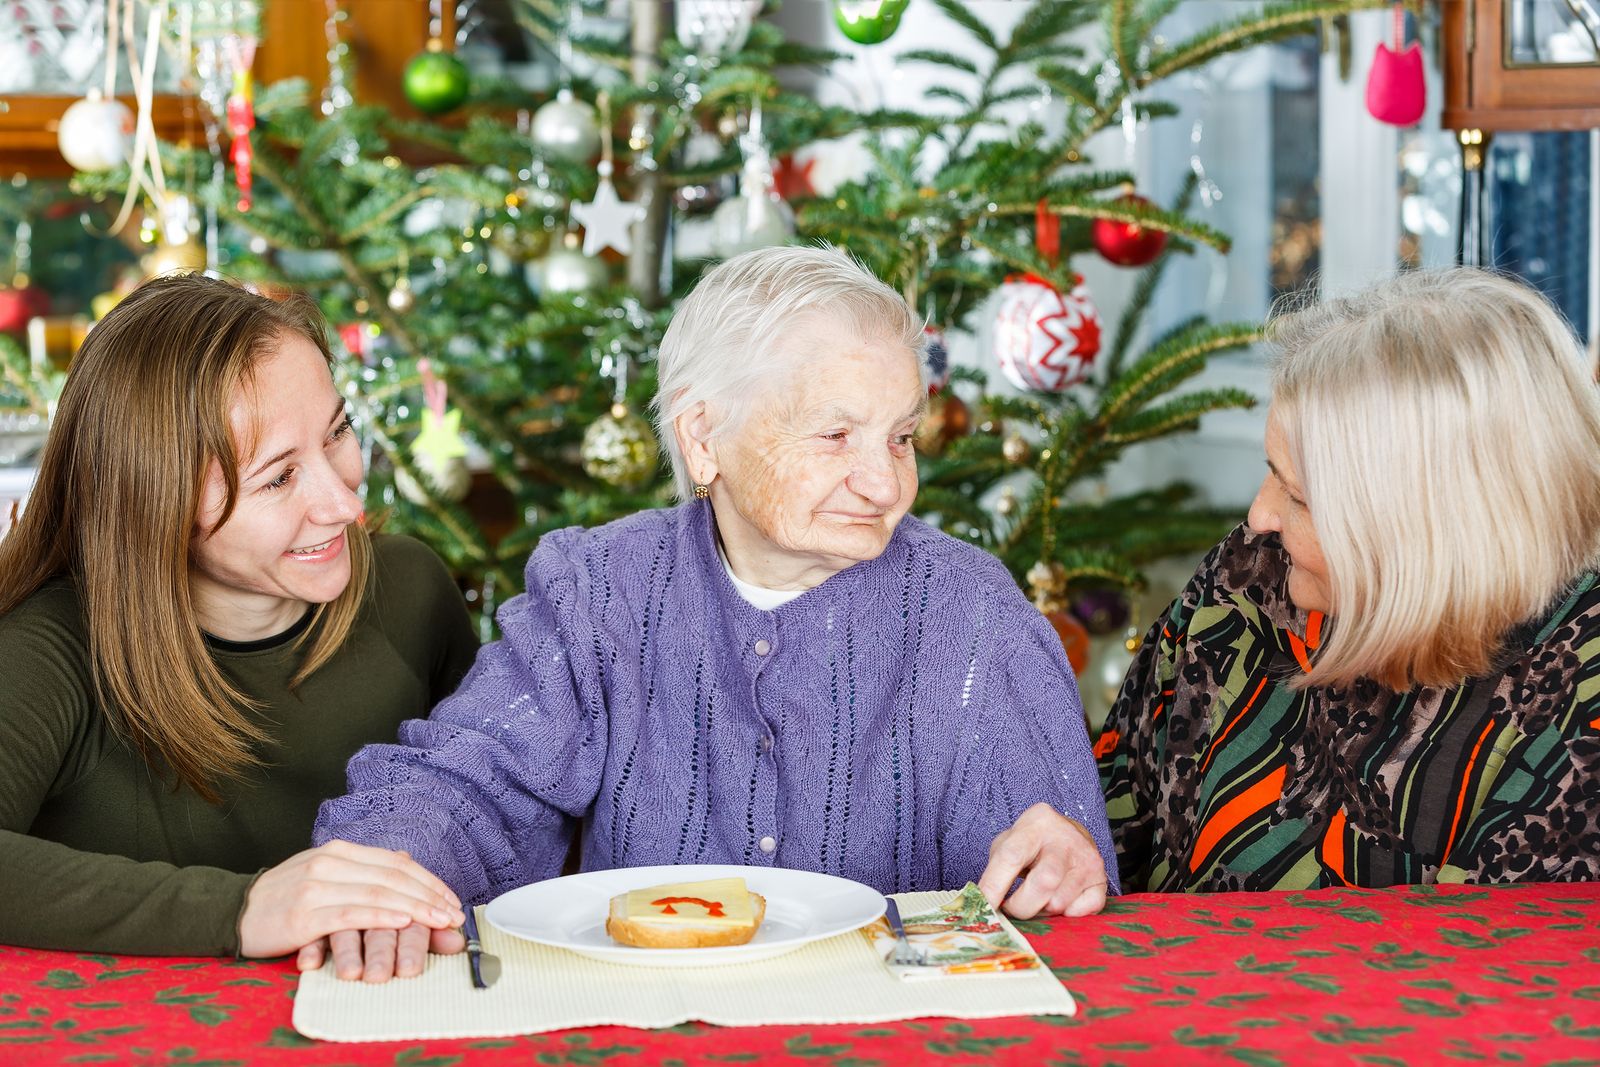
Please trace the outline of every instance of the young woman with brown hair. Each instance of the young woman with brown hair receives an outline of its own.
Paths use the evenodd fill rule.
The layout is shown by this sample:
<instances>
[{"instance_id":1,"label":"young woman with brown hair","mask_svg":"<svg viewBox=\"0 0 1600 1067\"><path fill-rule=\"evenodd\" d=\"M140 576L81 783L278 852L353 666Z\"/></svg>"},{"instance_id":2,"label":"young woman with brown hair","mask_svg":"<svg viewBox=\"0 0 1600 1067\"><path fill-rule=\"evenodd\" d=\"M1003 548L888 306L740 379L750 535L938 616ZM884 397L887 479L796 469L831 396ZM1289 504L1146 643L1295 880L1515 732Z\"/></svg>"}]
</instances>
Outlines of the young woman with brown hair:
<instances>
[{"instance_id":1,"label":"young woman with brown hair","mask_svg":"<svg viewBox=\"0 0 1600 1067\"><path fill-rule=\"evenodd\" d=\"M339 843L303 852L319 800L342 792L345 760L364 743L392 740L402 719L422 716L463 677L476 648L464 604L438 558L414 540L367 535L358 495L362 458L332 376L324 324L309 301L278 304L221 281L193 275L150 281L94 328L68 375L27 510L0 544L0 899L0 942L33 946L130 953L281 955L356 924L395 929L419 922L449 943L461 903L442 882L401 854Z\"/></svg>"}]
</instances>

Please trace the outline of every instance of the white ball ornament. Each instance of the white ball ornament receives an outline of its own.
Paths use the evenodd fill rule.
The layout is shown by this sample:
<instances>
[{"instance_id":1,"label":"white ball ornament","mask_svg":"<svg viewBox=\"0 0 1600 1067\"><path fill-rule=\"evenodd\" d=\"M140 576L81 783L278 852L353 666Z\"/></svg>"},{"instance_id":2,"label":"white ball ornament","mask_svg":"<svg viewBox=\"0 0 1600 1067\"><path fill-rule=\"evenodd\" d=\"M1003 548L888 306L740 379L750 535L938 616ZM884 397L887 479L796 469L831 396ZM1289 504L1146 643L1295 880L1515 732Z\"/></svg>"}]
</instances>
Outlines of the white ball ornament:
<instances>
[{"instance_id":1,"label":"white ball ornament","mask_svg":"<svg viewBox=\"0 0 1600 1067\"><path fill-rule=\"evenodd\" d=\"M584 294L602 287L607 279L607 270L603 261L598 258L584 255L579 249L564 245L554 249L541 259L530 262L527 266L527 279L531 287L543 297L558 295L570 297Z\"/></svg>"},{"instance_id":2,"label":"white ball ornament","mask_svg":"<svg viewBox=\"0 0 1600 1067\"><path fill-rule=\"evenodd\" d=\"M1086 285L1079 279L1066 294L1037 276L1030 275L1011 279L1002 287L994 324L994 352L1003 375L1019 389L1059 393L1086 380L1101 346L1101 322Z\"/></svg>"},{"instance_id":3,"label":"white ball ornament","mask_svg":"<svg viewBox=\"0 0 1600 1067\"><path fill-rule=\"evenodd\" d=\"M600 136L597 113L591 105L576 98L570 89L561 89L554 99L541 106L534 114L531 129L532 141L544 154L576 163L587 162L599 152Z\"/></svg>"},{"instance_id":4,"label":"white ball ornament","mask_svg":"<svg viewBox=\"0 0 1600 1067\"><path fill-rule=\"evenodd\" d=\"M102 172L118 167L129 159L135 131L134 113L123 103L113 98L107 98L95 89L86 97L75 102L66 109L58 123L58 144L62 155L77 171Z\"/></svg>"},{"instance_id":5,"label":"white ball ornament","mask_svg":"<svg viewBox=\"0 0 1600 1067\"><path fill-rule=\"evenodd\" d=\"M752 196L742 194L732 197L718 207L712 217L712 248L719 257L726 258L754 249L785 244L794 234L794 217L790 206L775 194L759 194Z\"/></svg>"},{"instance_id":6,"label":"white ball ornament","mask_svg":"<svg viewBox=\"0 0 1600 1067\"><path fill-rule=\"evenodd\" d=\"M762 7L762 0L677 0L675 7L675 32L680 43L692 51L720 58L742 48Z\"/></svg>"},{"instance_id":7,"label":"white ball ornament","mask_svg":"<svg viewBox=\"0 0 1600 1067\"><path fill-rule=\"evenodd\" d=\"M471 473L463 459L456 457L445 461L442 465L414 458L418 470L429 479L437 496L449 502L458 503L467 496L471 485ZM420 506L427 506L430 502L430 495L406 470L395 470L395 489L407 500Z\"/></svg>"}]
</instances>

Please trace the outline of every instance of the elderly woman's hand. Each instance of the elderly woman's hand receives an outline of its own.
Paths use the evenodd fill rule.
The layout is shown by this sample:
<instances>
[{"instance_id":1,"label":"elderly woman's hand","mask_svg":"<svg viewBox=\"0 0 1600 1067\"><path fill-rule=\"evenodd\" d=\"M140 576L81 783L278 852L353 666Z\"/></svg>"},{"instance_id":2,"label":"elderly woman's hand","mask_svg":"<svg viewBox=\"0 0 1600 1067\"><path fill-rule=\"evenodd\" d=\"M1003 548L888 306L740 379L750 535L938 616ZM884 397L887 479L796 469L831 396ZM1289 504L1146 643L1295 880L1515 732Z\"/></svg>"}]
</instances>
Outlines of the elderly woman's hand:
<instances>
[{"instance_id":1,"label":"elderly woman's hand","mask_svg":"<svg viewBox=\"0 0 1600 1067\"><path fill-rule=\"evenodd\" d=\"M397 931L392 929L354 930L341 931L301 949L297 960L299 971L320 969L331 952L336 977L345 980L360 980L371 983L383 983L393 977L408 978L420 974L429 953L445 955L461 952L465 947L465 938L459 929L432 929L416 922Z\"/></svg>"},{"instance_id":2,"label":"elderly woman's hand","mask_svg":"<svg viewBox=\"0 0 1600 1067\"><path fill-rule=\"evenodd\" d=\"M1080 824L1062 815L1046 804L1038 803L1026 810L1011 827L999 834L991 844L989 861L978 884L988 900L1014 917L1029 918L1039 915L1085 916L1099 912L1106 904L1108 883L1103 859L1092 837ZM1017 877L1026 871L1026 878L1009 899L1004 896Z\"/></svg>"}]
</instances>

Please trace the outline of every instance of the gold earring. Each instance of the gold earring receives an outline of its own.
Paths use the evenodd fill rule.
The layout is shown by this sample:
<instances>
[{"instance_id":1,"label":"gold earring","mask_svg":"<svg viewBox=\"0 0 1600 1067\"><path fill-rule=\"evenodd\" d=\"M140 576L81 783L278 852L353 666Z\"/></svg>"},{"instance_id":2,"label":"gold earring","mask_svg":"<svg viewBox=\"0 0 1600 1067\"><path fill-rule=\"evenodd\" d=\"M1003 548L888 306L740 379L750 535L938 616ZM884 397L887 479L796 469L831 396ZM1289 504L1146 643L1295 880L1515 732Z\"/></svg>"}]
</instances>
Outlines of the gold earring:
<instances>
[{"instance_id":1,"label":"gold earring","mask_svg":"<svg viewBox=\"0 0 1600 1067\"><path fill-rule=\"evenodd\" d=\"M694 497L697 499L708 499L710 495L710 490L708 485L702 484L696 484L694 487Z\"/></svg>"}]
</instances>

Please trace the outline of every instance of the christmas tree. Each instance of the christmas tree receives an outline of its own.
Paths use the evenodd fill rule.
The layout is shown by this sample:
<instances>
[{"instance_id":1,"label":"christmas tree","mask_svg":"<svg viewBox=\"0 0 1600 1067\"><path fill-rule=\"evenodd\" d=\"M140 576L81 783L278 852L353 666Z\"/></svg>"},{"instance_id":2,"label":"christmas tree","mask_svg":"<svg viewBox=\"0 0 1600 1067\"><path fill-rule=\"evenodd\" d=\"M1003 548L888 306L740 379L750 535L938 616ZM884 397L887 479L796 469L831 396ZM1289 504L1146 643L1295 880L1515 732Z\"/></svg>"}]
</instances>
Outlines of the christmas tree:
<instances>
[{"instance_id":1,"label":"christmas tree","mask_svg":"<svg viewBox=\"0 0 1600 1067\"><path fill-rule=\"evenodd\" d=\"M844 57L790 42L746 0L679 0L674 24L665 5L632 3L626 25L566 0L512 0L519 26L558 59L555 91L535 94L509 81L479 78L442 45L419 56L405 74L408 99L434 118L415 122L352 99L337 24L329 23L332 77L319 100L299 81L252 89L237 56L253 29L230 5L194 0L193 53L176 56L208 113L206 144L159 146L164 173L196 175L191 198L215 219L222 272L263 286L307 290L322 304L350 357L339 368L370 448L368 496L391 530L416 534L438 549L487 608L521 588L520 567L543 532L570 524L594 524L671 499L644 410L653 389L652 356L676 301L715 257L786 240L829 240L854 253L944 330L970 328L997 290L995 376L965 368L940 386L925 433L920 513L1001 557L1056 618L1068 590L1138 586L1145 561L1211 544L1236 517L1198 508L1187 486L1100 500L1087 488L1128 448L1193 429L1206 413L1254 403L1239 390L1180 391L1214 354L1253 343L1257 326L1189 321L1148 340L1140 326L1170 256L1227 247L1227 237L1187 214L1193 183L1172 204L1156 205L1130 192L1131 175L1095 167L1088 140L1111 123L1157 121L1175 110L1159 97L1163 81L1227 53L1316 29L1321 21L1382 0L1293 0L1261 6L1185 39L1165 42L1158 31L1177 0L1035 0L1004 41L958 0L834 2L839 27L861 47L887 47L899 21L935 4L970 39L961 51L911 51L897 58L943 71L925 112L842 109L785 87L781 74ZM865 133L876 166L823 197L780 198L773 161L817 141ZM1089 249L1143 271L1126 307L1095 310L1070 261ZM1003 108L1047 90L1066 110L1058 129L1003 123ZM711 205L708 259L673 255L679 224ZM85 193L117 196L137 180L126 165L77 177ZM199 241L176 192L165 203L169 246ZM16 392L21 352L0 346Z\"/></svg>"}]
</instances>

